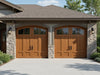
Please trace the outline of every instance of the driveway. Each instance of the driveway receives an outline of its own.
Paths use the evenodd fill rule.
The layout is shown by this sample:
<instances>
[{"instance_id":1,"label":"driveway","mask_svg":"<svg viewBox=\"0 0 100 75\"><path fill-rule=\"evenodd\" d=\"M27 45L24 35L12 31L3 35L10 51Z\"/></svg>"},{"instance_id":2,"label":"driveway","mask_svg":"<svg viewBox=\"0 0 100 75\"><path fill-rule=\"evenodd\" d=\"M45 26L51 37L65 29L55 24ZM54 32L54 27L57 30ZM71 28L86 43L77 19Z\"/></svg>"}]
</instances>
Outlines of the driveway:
<instances>
[{"instance_id":1,"label":"driveway","mask_svg":"<svg viewBox=\"0 0 100 75\"><path fill-rule=\"evenodd\" d=\"M93 62L92 60L84 59L14 59L14 60L2 66L0 66L0 75L100 75L100 63Z\"/></svg>"}]
</instances>

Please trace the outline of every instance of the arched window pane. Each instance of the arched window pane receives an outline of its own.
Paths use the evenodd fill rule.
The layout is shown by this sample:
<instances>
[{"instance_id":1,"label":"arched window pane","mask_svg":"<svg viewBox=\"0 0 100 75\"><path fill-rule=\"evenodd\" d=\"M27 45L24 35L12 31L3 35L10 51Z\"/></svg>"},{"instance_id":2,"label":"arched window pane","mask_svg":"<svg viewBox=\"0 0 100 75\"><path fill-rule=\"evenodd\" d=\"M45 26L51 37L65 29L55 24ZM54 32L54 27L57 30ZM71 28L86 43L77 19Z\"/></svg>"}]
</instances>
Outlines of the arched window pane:
<instances>
[{"instance_id":1,"label":"arched window pane","mask_svg":"<svg viewBox=\"0 0 100 75\"><path fill-rule=\"evenodd\" d=\"M34 28L34 34L39 34L39 29L38 28Z\"/></svg>"},{"instance_id":2,"label":"arched window pane","mask_svg":"<svg viewBox=\"0 0 100 75\"><path fill-rule=\"evenodd\" d=\"M63 29L58 29L57 32L58 35L67 34L68 34L68 28L61 28Z\"/></svg>"},{"instance_id":3,"label":"arched window pane","mask_svg":"<svg viewBox=\"0 0 100 75\"><path fill-rule=\"evenodd\" d=\"M46 30L40 28L36 28L35 26L34 30L34 34L46 34Z\"/></svg>"},{"instance_id":4,"label":"arched window pane","mask_svg":"<svg viewBox=\"0 0 100 75\"><path fill-rule=\"evenodd\" d=\"M30 34L30 28L25 28L24 30L24 34Z\"/></svg>"},{"instance_id":5,"label":"arched window pane","mask_svg":"<svg viewBox=\"0 0 100 75\"><path fill-rule=\"evenodd\" d=\"M40 34L46 34L46 30L42 29L40 29Z\"/></svg>"},{"instance_id":6,"label":"arched window pane","mask_svg":"<svg viewBox=\"0 0 100 75\"><path fill-rule=\"evenodd\" d=\"M23 34L24 30L25 29L22 29L18 31L18 34Z\"/></svg>"},{"instance_id":7,"label":"arched window pane","mask_svg":"<svg viewBox=\"0 0 100 75\"><path fill-rule=\"evenodd\" d=\"M84 35L84 30L79 28L72 28L72 34L75 34Z\"/></svg>"},{"instance_id":8,"label":"arched window pane","mask_svg":"<svg viewBox=\"0 0 100 75\"><path fill-rule=\"evenodd\" d=\"M30 28L24 28L26 29L22 29L18 31L18 34L22 35L23 34L30 34Z\"/></svg>"}]
</instances>

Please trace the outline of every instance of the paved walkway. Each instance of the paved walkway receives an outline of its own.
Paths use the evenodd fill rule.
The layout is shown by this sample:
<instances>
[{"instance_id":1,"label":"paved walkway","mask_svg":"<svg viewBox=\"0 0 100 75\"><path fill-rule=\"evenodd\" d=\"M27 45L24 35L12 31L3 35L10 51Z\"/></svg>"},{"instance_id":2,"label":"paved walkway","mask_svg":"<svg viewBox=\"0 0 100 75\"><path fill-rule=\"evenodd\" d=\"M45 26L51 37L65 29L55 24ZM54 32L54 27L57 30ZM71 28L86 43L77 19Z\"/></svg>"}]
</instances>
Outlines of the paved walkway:
<instances>
[{"instance_id":1,"label":"paved walkway","mask_svg":"<svg viewBox=\"0 0 100 75\"><path fill-rule=\"evenodd\" d=\"M100 63L93 62L92 60L84 59L14 59L14 60L2 66L0 66L0 75L100 75Z\"/></svg>"}]
</instances>

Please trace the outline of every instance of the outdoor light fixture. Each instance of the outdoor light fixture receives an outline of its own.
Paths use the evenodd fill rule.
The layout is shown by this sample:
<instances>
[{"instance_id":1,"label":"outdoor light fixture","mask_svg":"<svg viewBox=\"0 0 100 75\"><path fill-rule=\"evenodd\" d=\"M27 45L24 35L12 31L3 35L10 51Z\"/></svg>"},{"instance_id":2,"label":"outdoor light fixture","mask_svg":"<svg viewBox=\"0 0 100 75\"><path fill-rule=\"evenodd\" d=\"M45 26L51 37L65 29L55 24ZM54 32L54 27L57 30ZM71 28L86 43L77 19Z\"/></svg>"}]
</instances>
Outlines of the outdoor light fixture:
<instances>
[{"instance_id":1,"label":"outdoor light fixture","mask_svg":"<svg viewBox=\"0 0 100 75\"><path fill-rule=\"evenodd\" d=\"M12 30L12 27L9 27L8 32L8 34L11 34Z\"/></svg>"},{"instance_id":2,"label":"outdoor light fixture","mask_svg":"<svg viewBox=\"0 0 100 75\"><path fill-rule=\"evenodd\" d=\"M94 34L94 28L91 28L91 33Z\"/></svg>"},{"instance_id":3,"label":"outdoor light fixture","mask_svg":"<svg viewBox=\"0 0 100 75\"><path fill-rule=\"evenodd\" d=\"M90 36L91 35L94 34L94 28L91 28L89 31Z\"/></svg>"}]
</instances>

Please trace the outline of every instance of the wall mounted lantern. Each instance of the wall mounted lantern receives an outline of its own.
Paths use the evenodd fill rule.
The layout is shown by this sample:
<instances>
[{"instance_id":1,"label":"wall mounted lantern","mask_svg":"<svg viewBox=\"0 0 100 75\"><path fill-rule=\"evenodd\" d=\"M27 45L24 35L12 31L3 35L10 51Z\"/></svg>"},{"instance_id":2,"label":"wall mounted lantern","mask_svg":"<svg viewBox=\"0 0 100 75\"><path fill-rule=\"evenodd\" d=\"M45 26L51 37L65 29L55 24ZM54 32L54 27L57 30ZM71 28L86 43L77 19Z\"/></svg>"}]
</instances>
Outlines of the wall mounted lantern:
<instances>
[{"instance_id":1,"label":"wall mounted lantern","mask_svg":"<svg viewBox=\"0 0 100 75\"><path fill-rule=\"evenodd\" d=\"M94 28L91 28L91 33L94 34Z\"/></svg>"},{"instance_id":2,"label":"wall mounted lantern","mask_svg":"<svg viewBox=\"0 0 100 75\"><path fill-rule=\"evenodd\" d=\"M8 34L11 34L12 30L12 27L9 27L8 32Z\"/></svg>"},{"instance_id":3,"label":"wall mounted lantern","mask_svg":"<svg viewBox=\"0 0 100 75\"><path fill-rule=\"evenodd\" d=\"M94 34L94 28L91 28L89 31L90 36L91 35Z\"/></svg>"}]
</instances>

